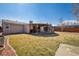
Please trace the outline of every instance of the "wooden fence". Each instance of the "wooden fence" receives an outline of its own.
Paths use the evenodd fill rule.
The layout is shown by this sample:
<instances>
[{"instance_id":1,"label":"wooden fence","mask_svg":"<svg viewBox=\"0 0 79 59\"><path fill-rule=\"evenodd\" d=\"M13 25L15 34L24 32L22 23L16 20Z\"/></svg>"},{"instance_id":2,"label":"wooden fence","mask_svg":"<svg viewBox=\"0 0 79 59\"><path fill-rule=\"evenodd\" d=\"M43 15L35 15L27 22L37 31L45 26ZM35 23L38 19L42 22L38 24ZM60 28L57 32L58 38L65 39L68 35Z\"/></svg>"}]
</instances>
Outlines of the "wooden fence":
<instances>
[{"instance_id":1,"label":"wooden fence","mask_svg":"<svg viewBox=\"0 0 79 59\"><path fill-rule=\"evenodd\" d=\"M79 32L79 27L65 27L64 26L63 31L61 27L56 27L55 26L54 31L58 31L69 32Z\"/></svg>"}]
</instances>

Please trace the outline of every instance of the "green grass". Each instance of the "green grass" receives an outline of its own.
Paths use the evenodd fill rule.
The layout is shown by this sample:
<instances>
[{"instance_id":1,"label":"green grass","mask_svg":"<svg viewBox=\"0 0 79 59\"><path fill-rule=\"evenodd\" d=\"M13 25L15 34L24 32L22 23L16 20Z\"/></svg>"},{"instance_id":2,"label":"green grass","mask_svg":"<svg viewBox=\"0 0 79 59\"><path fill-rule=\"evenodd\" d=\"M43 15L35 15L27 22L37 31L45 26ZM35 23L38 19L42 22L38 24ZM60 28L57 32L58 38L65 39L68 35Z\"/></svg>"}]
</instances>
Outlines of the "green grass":
<instances>
[{"instance_id":1,"label":"green grass","mask_svg":"<svg viewBox=\"0 0 79 59\"><path fill-rule=\"evenodd\" d=\"M69 45L79 46L79 35L72 33L58 32L56 32L60 35L58 36L52 36L54 35L50 36L47 36L47 37L43 35L41 36L35 35L37 36L33 35L25 34L14 35L10 35L9 37L10 39L9 40L11 45L15 50L17 54L17 55L22 56L42 56L40 55L45 56L54 56L56 51L58 48L60 43L71 44Z\"/></svg>"}]
</instances>

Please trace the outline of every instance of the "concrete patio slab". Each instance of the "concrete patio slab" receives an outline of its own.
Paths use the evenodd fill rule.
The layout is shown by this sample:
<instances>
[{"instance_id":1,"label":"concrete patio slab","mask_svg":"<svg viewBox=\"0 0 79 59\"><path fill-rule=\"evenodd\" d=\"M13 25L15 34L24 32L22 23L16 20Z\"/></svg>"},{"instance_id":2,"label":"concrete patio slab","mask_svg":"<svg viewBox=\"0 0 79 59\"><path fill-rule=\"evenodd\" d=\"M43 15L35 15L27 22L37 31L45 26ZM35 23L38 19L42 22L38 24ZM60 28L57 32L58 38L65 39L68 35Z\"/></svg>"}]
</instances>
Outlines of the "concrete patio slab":
<instances>
[{"instance_id":1,"label":"concrete patio slab","mask_svg":"<svg viewBox=\"0 0 79 59\"><path fill-rule=\"evenodd\" d=\"M57 51L56 52L55 56L79 56L79 47L71 46L73 45L64 44L60 44L60 45Z\"/></svg>"}]
</instances>

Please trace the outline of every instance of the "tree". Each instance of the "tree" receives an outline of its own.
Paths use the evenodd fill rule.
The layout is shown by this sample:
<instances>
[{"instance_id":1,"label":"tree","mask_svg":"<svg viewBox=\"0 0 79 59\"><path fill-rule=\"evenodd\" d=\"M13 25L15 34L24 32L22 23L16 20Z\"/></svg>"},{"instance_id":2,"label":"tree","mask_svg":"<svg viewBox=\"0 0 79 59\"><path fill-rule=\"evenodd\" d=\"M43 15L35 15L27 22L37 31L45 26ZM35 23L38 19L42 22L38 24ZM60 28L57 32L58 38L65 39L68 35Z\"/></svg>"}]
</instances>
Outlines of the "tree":
<instances>
[{"instance_id":1,"label":"tree","mask_svg":"<svg viewBox=\"0 0 79 59\"><path fill-rule=\"evenodd\" d=\"M79 20L79 3L74 3L73 6L73 10L72 11L78 22Z\"/></svg>"},{"instance_id":2,"label":"tree","mask_svg":"<svg viewBox=\"0 0 79 59\"><path fill-rule=\"evenodd\" d=\"M64 22L63 18L60 18L59 20L60 22L61 32L63 32L64 26L63 20Z\"/></svg>"}]
</instances>

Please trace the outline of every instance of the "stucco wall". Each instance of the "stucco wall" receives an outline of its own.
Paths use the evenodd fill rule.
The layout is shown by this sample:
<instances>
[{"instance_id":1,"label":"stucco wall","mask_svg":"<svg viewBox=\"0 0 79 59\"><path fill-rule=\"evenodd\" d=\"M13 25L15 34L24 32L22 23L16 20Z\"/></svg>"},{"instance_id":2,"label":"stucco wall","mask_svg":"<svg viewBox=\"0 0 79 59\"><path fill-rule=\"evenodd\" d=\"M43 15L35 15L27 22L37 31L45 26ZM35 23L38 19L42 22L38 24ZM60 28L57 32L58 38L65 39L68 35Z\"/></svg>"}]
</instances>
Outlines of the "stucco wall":
<instances>
[{"instance_id":1,"label":"stucco wall","mask_svg":"<svg viewBox=\"0 0 79 59\"><path fill-rule=\"evenodd\" d=\"M30 28L29 24L25 24L24 27L24 33L30 33Z\"/></svg>"},{"instance_id":2,"label":"stucco wall","mask_svg":"<svg viewBox=\"0 0 79 59\"><path fill-rule=\"evenodd\" d=\"M30 28L31 30L30 24L22 24L15 22L10 21L12 22L8 22L4 21L2 24L3 30L3 34L7 35L6 34L21 33L30 33ZM40 29L41 32L44 32L44 27L46 26L42 26ZM53 29L49 30L48 31L48 32L52 32L50 31ZM48 28L50 29L50 27ZM35 24L35 26L36 26L36 25ZM33 26L32 25L32 27L33 27Z\"/></svg>"},{"instance_id":3,"label":"stucco wall","mask_svg":"<svg viewBox=\"0 0 79 59\"><path fill-rule=\"evenodd\" d=\"M3 32L4 34L17 33L23 33L24 32L23 27L23 25L15 24L4 23L3 26ZM9 28L6 28L7 27Z\"/></svg>"}]
</instances>

